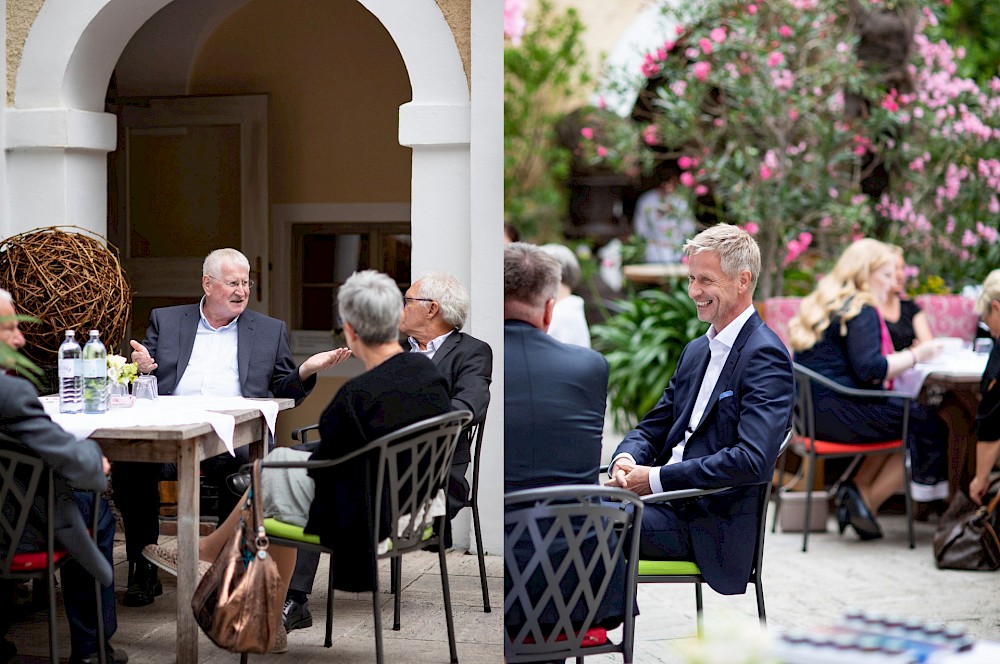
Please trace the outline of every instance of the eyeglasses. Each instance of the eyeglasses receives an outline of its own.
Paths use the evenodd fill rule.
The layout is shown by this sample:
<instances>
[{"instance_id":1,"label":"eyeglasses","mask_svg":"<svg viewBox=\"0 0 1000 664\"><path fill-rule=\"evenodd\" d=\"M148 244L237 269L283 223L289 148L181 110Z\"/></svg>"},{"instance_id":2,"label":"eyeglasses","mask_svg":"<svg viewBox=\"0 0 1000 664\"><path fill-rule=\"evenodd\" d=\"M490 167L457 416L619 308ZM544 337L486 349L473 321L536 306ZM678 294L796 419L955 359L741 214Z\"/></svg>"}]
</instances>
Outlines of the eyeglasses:
<instances>
[{"instance_id":1,"label":"eyeglasses","mask_svg":"<svg viewBox=\"0 0 1000 664\"><path fill-rule=\"evenodd\" d=\"M404 296L403 299L404 307L410 302L414 302L418 301L423 302L433 302L433 299L425 298L418 298L408 297Z\"/></svg>"},{"instance_id":2,"label":"eyeglasses","mask_svg":"<svg viewBox=\"0 0 1000 664\"><path fill-rule=\"evenodd\" d=\"M238 281L235 280L231 281L224 281L209 275L205 275L211 279L223 284L229 288L234 289L234 290L241 287L245 289L249 289L254 287L256 283L253 279Z\"/></svg>"}]
</instances>

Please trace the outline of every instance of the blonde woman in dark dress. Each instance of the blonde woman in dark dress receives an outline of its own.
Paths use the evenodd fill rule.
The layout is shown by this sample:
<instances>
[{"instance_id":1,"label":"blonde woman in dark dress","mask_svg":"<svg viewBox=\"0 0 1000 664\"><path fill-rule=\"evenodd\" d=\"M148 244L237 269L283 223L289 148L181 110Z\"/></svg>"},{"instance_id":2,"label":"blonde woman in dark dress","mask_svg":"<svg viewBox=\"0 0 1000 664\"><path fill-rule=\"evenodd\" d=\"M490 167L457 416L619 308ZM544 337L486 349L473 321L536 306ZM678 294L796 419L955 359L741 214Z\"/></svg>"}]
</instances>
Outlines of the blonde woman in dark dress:
<instances>
[{"instance_id":1,"label":"blonde woman in dark dress","mask_svg":"<svg viewBox=\"0 0 1000 664\"><path fill-rule=\"evenodd\" d=\"M976 448L976 473L970 484L969 493L971 500L980 505L989 485L989 475L1000 455L1000 382L1000 345L996 342L1000 334L1000 270L993 270L984 282L982 291L977 302L978 313L989 328L994 344L981 382L982 398L978 410L976 424L979 441Z\"/></svg>"}]
</instances>

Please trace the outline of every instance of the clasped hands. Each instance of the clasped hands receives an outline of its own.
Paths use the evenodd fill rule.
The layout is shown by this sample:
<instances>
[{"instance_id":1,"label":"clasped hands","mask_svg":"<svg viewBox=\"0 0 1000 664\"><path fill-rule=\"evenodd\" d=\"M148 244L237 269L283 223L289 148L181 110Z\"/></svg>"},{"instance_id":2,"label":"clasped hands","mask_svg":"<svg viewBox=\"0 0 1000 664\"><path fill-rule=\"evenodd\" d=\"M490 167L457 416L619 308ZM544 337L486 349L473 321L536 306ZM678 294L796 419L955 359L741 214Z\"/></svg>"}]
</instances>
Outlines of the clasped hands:
<instances>
[{"instance_id":1,"label":"clasped hands","mask_svg":"<svg viewBox=\"0 0 1000 664\"><path fill-rule=\"evenodd\" d=\"M605 486L621 488L631 491L641 496L648 495L652 493L649 481L651 467L633 464L625 457L615 462L611 470L611 478L605 482Z\"/></svg>"}]
</instances>

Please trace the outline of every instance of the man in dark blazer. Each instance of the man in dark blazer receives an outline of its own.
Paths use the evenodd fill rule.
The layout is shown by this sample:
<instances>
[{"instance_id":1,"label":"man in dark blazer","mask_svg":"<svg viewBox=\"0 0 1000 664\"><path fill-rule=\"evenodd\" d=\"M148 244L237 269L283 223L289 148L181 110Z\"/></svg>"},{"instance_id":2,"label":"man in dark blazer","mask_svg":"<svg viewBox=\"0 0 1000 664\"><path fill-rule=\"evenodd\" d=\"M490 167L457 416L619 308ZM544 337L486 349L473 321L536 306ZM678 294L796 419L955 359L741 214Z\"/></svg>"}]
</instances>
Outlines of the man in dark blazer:
<instances>
[{"instance_id":1,"label":"man in dark blazer","mask_svg":"<svg viewBox=\"0 0 1000 664\"><path fill-rule=\"evenodd\" d=\"M472 426L485 420L490 398L489 390L492 373L492 350L488 344L460 331L464 325L470 309L470 299L465 288L454 276L443 273L431 273L413 283L405 293L400 330L408 338L404 345L407 351L427 355L445 378L453 409L473 412ZM287 630L309 627L313 623L308 601L319 563L319 554L300 550L284 606L284 623ZM452 546L451 520L464 507L469 505L469 485L466 475L471 459L471 444L470 429L466 428L460 435L449 478L448 513L444 546ZM300 450L310 446L298 446Z\"/></svg>"},{"instance_id":2,"label":"man in dark blazer","mask_svg":"<svg viewBox=\"0 0 1000 664\"><path fill-rule=\"evenodd\" d=\"M595 484L599 470L608 381L608 364L602 355L588 348L562 343L546 334L560 281L561 270L558 262L539 248L525 243L512 243L505 247L504 341L505 411L505 492L563 484Z\"/></svg>"},{"instance_id":3,"label":"man in dark blazer","mask_svg":"<svg viewBox=\"0 0 1000 664\"><path fill-rule=\"evenodd\" d=\"M106 503L101 499L97 545L89 533L94 498L88 493L77 494L74 490L102 492L106 490L110 464L94 441L77 439L53 422L45 412L34 388L27 380L0 372L0 445L40 457L54 472L56 503L54 507L54 532L58 545L66 549L71 557L61 568L62 596L70 626L71 646L71 664L89 664L98 661L97 625L94 610L94 579L101 581L107 661L111 664L128 662L128 655L122 650L115 651L108 643L117 629L113 579L113 558L114 520ZM15 350L23 347L25 340L18 327L10 294L0 288L0 343L5 343ZM29 518L23 550L44 550L45 514L41 512ZM0 581L0 638L6 634L13 607L7 605L12 589L9 581ZM13 656L9 642L3 641L1 645L6 656Z\"/></svg>"},{"instance_id":4,"label":"man in dark blazer","mask_svg":"<svg viewBox=\"0 0 1000 664\"><path fill-rule=\"evenodd\" d=\"M153 310L144 342L131 341L133 359L141 373L155 373L160 395L241 396L251 398L284 397L302 401L315 386L317 372L343 361L351 352L343 348L315 354L297 367L290 351L285 322L246 309L254 282L249 277L249 260L236 249L218 249L209 254L203 265L202 283L204 295L200 303ZM148 606L162 591L155 567L141 555L145 545L156 544L159 533L158 502L158 480L174 478L175 468L156 464L116 463L113 481L116 503L121 513L126 536L126 552L130 565L128 588L121 601L127 606ZM248 448L240 447L234 457L226 453L204 461L203 472L213 485L225 487L225 478L249 461ZM228 514L239 499L223 490L220 494L219 514Z\"/></svg>"},{"instance_id":5,"label":"man in dark blazer","mask_svg":"<svg viewBox=\"0 0 1000 664\"><path fill-rule=\"evenodd\" d=\"M611 469L611 485L623 487L640 494L691 488L735 487L727 491L687 502L647 505L643 513L640 552L644 559L694 560L711 588L722 594L742 594L748 584L756 538L756 517L764 483L770 481L780 444L790 426L794 397L793 369L785 346L753 310L752 295L760 269L760 252L755 240L743 230L727 224L717 224L685 243L689 272L688 293L697 306L699 320L712 324L707 334L689 343L682 352L675 373L659 402L617 448Z\"/></svg>"},{"instance_id":6,"label":"man in dark blazer","mask_svg":"<svg viewBox=\"0 0 1000 664\"><path fill-rule=\"evenodd\" d=\"M555 259L537 246L524 243L510 243L504 248L504 328L505 492L568 484L597 484L600 463L608 381L608 364L602 355L588 348L561 342L547 334L561 278L561 267ZM597 625L611 629L620 624L624 615L623 596L615 595L602 607L597 617ZM584 542L567 543L562 537L549 546L549 555L562 556L568 546L578 547L584 557L592 555L593 549ZM507 629L515 629L524 622L521 603L517 602L507 608L504 618ZM518 567L523 567L535 552L529 541L512 542ZM613 571L612 586L622 585L625 569L622 563ZM505 594L512 591L513 581L505 571ZM573 589L568 582L563 589L563 601L568 601ZM532 585L527 589L536 598L545 588ZM544 615L539 619L545 622L556 618Z\"/></svg>"}]
</instances>

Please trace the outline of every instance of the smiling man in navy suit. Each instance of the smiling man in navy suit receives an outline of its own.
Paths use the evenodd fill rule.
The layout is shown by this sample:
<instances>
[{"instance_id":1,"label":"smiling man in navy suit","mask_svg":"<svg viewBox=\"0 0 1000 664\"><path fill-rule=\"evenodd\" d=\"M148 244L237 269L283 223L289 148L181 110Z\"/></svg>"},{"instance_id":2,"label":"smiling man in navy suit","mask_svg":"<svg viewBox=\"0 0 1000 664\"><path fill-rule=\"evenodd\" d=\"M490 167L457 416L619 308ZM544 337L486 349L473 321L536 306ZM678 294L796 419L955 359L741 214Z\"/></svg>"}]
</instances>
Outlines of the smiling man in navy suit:
<instances>
[{"instance_id":1,"label":"smiling man in navy suit","mask_svg":"<svg viewBox=\"0 0 1000 664\"><path fill-rule=\"evenodd\" d=\"M351 353L345 348L316 353L296 367L289 345L285 322L247 309L253 283L248 259L236 249L216 249L205 258L201 279L204 295L199 303L154 309L144 342L131 341L133 359L141 373L156 373L158 392L162 395L267 398L274 397L292 398L299 402L315 387L317 373L346 359ZM125 527L127 556L129 563L128 587L121 601L127 606L145 606L162 592L155 569L142 555L143 546L157 543L159 531L159 479L173 479L175 469L157 464L116 463L113 478L115 497ZM203 461L202 471L216 486L225 486L225 478L249 460L248 447L237 448L235 457L224 454ZM225 490L220 491L219 514L228 514L238 499Z\"/></svg>"},{"instance_id":2,"label":"smiling man in navy suit","mask_svg":"<svg viewBox=\"0 0 1000 664\"><path fill-rule=\"evenodd\" d=\"M752 299L761 264L759 247L751 235L734 225L718 224L697 235L683 246L689 269L688 294L696 303L699 320L712 324L706 334L690 342L681 354L675 373L659 402L617 448L610 471L610 485L624 487L641 495L677 489L735 487L694 501L647 505L642 518L640 553L643 559L696 561L708 584L720 594L742 594L749 580L756 537L756 517L764 483L770 481L779 446L790 424L794 399L792 364L784 345L754 311Z\"/></svg>"}]
</instances>

